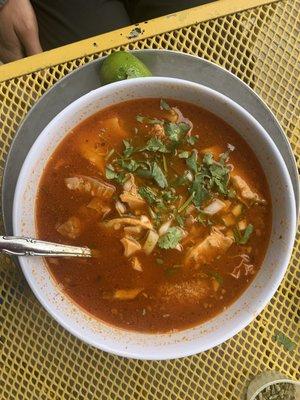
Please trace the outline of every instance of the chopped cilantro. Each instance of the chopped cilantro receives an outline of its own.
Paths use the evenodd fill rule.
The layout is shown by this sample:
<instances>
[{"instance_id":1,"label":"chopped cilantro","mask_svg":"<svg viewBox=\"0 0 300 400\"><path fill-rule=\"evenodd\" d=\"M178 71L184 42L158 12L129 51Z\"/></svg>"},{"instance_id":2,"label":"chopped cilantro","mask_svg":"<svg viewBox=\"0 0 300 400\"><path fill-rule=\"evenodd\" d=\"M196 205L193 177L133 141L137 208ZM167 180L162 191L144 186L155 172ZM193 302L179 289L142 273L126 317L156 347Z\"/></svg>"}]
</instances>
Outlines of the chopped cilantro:
<instances>
[{"instance_id":1,"label":"chopped cilantro","mask_svg":"<svg viewBox=\"0 0 300 400\"><path fill-rule=\"evenodd\" d=\"M189 169L195 173L197 173L198 167L197 169L197 164L198 154L196 150L193 150L191 155L186 159L186 163Z\"/></svg>"},{"instance_id":2,"label":"chopped cilantro","mask_svg":"<svg viewBox=\"0 0 300 400\"><path fill-rule=\"evenodd\" d=\"M144 116L138 115L136 117L137 122L143 123L145 118Z\"/></svg>"},{"instance_id":3,"label":"chopped cilantro","mask_svg":"<svg viewBox=\"0 0 300 400\"><path fill-rule=\"evenodd\" d=\"M145 187L143 186L138 189L138 193L150 204L155 204L157 201L156 195L155 194L151 188L147 186Z\"/></svg>"},{"instance_id":4,"label":"chopped cilantro","mask_svg":"<svg viewBox=\"0 0 300 400\"><path fill-rule=\"evenodd\" d=\"M133 159L127 160L123 159L119 159L119 165L124 169L130 172L132 172L136 171L140 164Z\"/></svg>"},{"instance_id":5,"label":"chopped cilantro","mask_svg":"<svg viewBox=\"0 0 300 400\"><path fill-rule=\"evenodd\" d=\"M211 153L205 153L204 157L203 158L203 163L207 165L208 166L212 165L214 161L213 156Z\"/></svg>"},{"instance_id":6,"label":"chopped cilantro","mask_svg":"<svg viewBox=\"0 0 300 400\"><path fill-rule=\"evenodd\" d=\"M196 221L200 223L201 225L205 225L206 223L206 219L202 212L200 212L196 218Z\"/></svg>"},{"instance_id":7,"label":"chopped cilantro","mask_svg":"<svg viewBox=\"0 0 300 400\"><path fill-rule=\"evenodd\" d=\"M163 189L167 187L168 185L167 179L166 178L158 164L155 162L153 162L152 169L152 177L159 187Z\"/></svg>"},{"instance_id":8,"label":"chopped cilantro","mask_svg":"<svg viewBox=\"0 0 300 400\"><path fill-rule=\"evenodd\" d=\"M187 170L185 170L183 174L184 175L178 176L172 181L172 185L173 187L184 186L189 185L193 180L193 175L191 171Z\"/></svg>"},{"instance_id":9,"label":"chopped cilantro","mask_svg":"<svg viewBox=\"0 0 300 400\"><path fill-rule=\"evenodd\" d=\"M187 135L186 138L187 143L193 146L195 145L199 138L198 136L191 135Z\"/></svg>"},{"instance_id":10,"label":"chopped cilantro","mask_svg":"<svg viewBox=\"0 0 300 400\"><path fill-rule=\"evenodd\" d=\"M192 202L194 197L194 193L192 193L189 197L178 210L178 213L180 213L186 209Z\"/></svg>"},{"instance_id":11,"label":"chopped cilantro","mask_svg":"<svg viewBox=\"0 0 300 400\"><path fill-rule=\"evenodd\" d=\"M164 171L167 173L168 172L168 168L166 158L164 154L162 156Z\"/></svg>"},{"instance_id":12,"label":"chopped cilantro","mask_svg":"<svg viewBox=\"0 0 300 400\"><path fill-rule=\"evenodd\" d=\"M253 231L253 225L251 224L249 224L246 228L243 233L239 230L238 229L234 229L234 234L235 242L238 244L242 244L242 245L247 243Z\"/></svg>"},{"instance_id":13,"label":"chopped cilantro","mask_svg":"<svg viewBox=\"0 0 300 400\"><path fill-rule=\"evenodd\" d=\"M229 189L227 194L228 198L231 198L232 199L236 197L236 192L235 190L231 188L232 189Z\"/></svg>"},{"instance_id":14,"label":"chopped cilantro","mask_svg":"<svg viewBox=\"0 0 300 400\"><path fill-rule=\"evenodd\" d=\"M178 156L179 158L186 159L190 156L191 153L188 151L183 151L179 153Z\"/></svg>"},{"instance_id":15,"label":"chopped cilantro","mask_svg":"<svg viewBox=\"0 0 300 400\"><path fill-rule=\"evenodd\" d=\"M162 194L162 199L167 202L169 201L173 201L177 199L177 196L173 191L169 190L167 191L163 191Z\"/></svg>"},{"instance_id":16,"label":"chopped cilantro","mask_svg":"<svg viewBox=\"0 0 300 400\"><path fill-rule=\"evenodd\" d=\"M156 258L156 263L162 265L164 263L163 259L159 258Z\"/></svg>"},{"instance_id":17,"label":"chopped cilantro","mask_svg":"<svg viewBox=\"0 0 300 400\"><path fill-rule=\"evenodd\" d=\"M282 332L276 329L275 332L275 334L273 338L276 341L280 344L282 344L285 350L289 351L293 351L296 347L296 343L294 342Z\"/></svg>"},{"instance_id":18,"label":"chopped cilantro","mask_svg":"<svg viewBox=\"0 0 300 400\"><path fill-rule=\"evenodd\" d=\"M182 216L178 214L175 216L175 219L177 222L179 226L183 228L185 223L185 218Z\"/></svg>"},{"instance_id":19,"label":"chopped cilantro","mask_svg":"<svg viewBox=\"0 0 300 400\"><path fill-rule=\"evenodd\" d=\"M150 151L155 152L167 153L168 151L165 144L158 138L154 137L147 142L145 147L140 150L146 150Z\"/></svg>"},{"instance_id":20,"label":"chopped cilantro","mask_svg":"<svg viewBox=\"0 0 300 400\"><path fill-rule=\"evenodd\" d=\"M115 180L119 183L122 183L124 179L125 175L124 173L120 172L116 172L111 164L110 164L106 166L105 175L107 179L111 180Z\"/></svg>"},{"instance_id":21,"label":"chopped cilantro","mask_svg":"<svg viewBox=\"0 0 300 400\"><path fill-rule=\"evenodd\" d=\"M145 165L139 165L138 169L135 171L136 175L137 175L142 178L150 179L152 178L152 174L151 170L146 168Z\"/></svg>"},{"instance_id":22,"label":"chopped cilantro","mask_svg":"<svg viewBox=\"0 0 300 400\"><path fill-rule=\"evenodd\" d=\"M123 140L123 145L124 143L125 148L123 152L123 155L126 157L130 157L133 153L134 152L134 148L128 140Z\"/></svg>"},{"instance_id":23,"label":"chopped cilantro","mask_svg":"<svg viewBox=\"0 0 300 400\"><path fill-rule=\"evenodd\" d=\"M161 99L160 102L160 108L161 110L170 111L171 109L171 108L167 102L163 99Z\"/></svg>"},{"instance_id":24,"label":"chopped cilantro","mask_svg":"<svg viewBox=\"0 0 300 400\"><path fill-rule=\"evenodd\" d=\"M109 164L106 168L106 178L110 180L115 179L118 175L119 174L115 172L113 167L110 165Z\"/></svg>"},{"instance_id":25,"label":"chopped cilantro","mask_svg":"<svg viewBox=\"0 0 300 400\"><path fill-rule=\"evenodd\" d=\"M178 142L183 138L184 134L188 132L190 128L190 126L186 123L185 122L177 123L166 122L164 125L165 127L165 131L167 135L172 142Z\"/></svg>"},{"instance_id":26,"label":"chopped cilantro","mask_svg":"<svg viewBox=\"0 0 300 400\"><path fill-rule=\"evenodd\" d=\"M227 167L216 163L213 163L209 168L213 181L213 183L217 189L218 192L224 195L228 194L228 189L227 189L229 177L229 171Z\"/></svg>"},{"instance_id":27,"label":"chopped cilantro","mask_svg":"<svg viewBox=\"0 0 300 400\"><path fill-rule=\"evenodd\" d=\"M163 249L171 249L175 248L182 238L183 237L183 233L181 229L177 227L172 227L168 229L166 233L159 238L158 243L159 247Z\"/></svg>"}]
</instances>

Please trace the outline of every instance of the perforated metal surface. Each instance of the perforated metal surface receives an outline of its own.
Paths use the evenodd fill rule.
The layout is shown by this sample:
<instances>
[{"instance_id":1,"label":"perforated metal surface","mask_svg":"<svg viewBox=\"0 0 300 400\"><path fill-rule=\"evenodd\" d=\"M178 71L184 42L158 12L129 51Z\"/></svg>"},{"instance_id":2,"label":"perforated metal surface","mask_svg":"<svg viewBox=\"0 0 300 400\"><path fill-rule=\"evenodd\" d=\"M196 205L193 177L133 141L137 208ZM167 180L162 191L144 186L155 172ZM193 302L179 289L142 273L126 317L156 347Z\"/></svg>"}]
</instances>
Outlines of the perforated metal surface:
<instances>
[{"instance_id":1,"label":"perforated metal surface","mask_svg":"<svg viewBox=\"0 0 300 400\"><path fill-rule=\"evenodd\" d=\"M294 379L299 379L299 346L292 352L286 351L271 338L277 328L299 344L299 310L300 298L299 281L300 237L298 237L288 271L278 291L268 306L246 329L224 344L202 354L178 360L159 362L150 362L129 360L107 354L86 345L69 334L48 315L35 299L21 273L12 263L8 257L0 256L1 352L1 371L0 400L47 399L150 399L194 399L207 400L240 399L249 380L263 370L276 369ZM198 55L221 65L237 75L254 89L267 103L278 118L286 132L299 162L300 152L299 100L300 86L299 78L300 74L299 55L300 50L299 23L300 1L280 1L173 31L127 44L124 49L160 48L176 50ZM66 74L81 65L105 53L98 53L0 83L0 167L2 172L9 146L19 123L34 103L49 87Z\"/></svg>"}]
</instances>

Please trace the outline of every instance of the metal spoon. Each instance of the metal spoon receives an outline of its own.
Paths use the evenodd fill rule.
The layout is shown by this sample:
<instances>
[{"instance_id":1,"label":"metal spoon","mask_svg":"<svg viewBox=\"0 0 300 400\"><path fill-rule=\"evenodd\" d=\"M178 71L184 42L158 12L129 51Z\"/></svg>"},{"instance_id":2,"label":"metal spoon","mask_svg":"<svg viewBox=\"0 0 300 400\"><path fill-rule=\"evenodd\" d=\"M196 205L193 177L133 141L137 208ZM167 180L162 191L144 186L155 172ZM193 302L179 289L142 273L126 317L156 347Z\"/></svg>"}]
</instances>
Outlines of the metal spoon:
<instances>
[{"instance_id":1,"label":"metal spoon","mask_svg":"<svg viewBox=\"0 0 300 400\"><path fill-rule=\"evenodd\" d=\"M7 254L11 255L24 256L52 256L59 257L63 256L68 257L91 257L95 256L96 250L92 250L87 247L80 247L38 240L31 238L27 237L5 236L0 236L0 251Z\"/></svg>"}]
</instances>

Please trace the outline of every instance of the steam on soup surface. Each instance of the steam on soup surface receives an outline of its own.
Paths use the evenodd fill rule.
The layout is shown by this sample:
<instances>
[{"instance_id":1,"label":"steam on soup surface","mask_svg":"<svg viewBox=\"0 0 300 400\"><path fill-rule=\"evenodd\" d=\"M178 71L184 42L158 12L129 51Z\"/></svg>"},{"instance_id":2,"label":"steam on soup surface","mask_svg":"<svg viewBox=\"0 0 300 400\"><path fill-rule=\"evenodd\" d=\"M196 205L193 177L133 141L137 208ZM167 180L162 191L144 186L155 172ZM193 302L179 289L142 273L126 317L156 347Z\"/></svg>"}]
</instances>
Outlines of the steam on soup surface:
<instances>
[{"instance_id":1,"label":"steam on soup surface","mask_svg":"<svg viewBox=\"0 0 300 400\"><path fill-rule=\"evenodd\" d=\"M86 311L106 322L128 329L150 332L161 332L189 327L209 319L226 308L245 290L261 266L268 244L271 226L271 201L265 176L254 154L242 138L226 123L214 115L192 104L173 100L145 99L125 102L105 109L88 118L71 131L58 147L48 162L39 186L36 217L39 237L46 240L85 246L100 250L98 258L88 259L46 259L49 269L64 291Z\"/></svg>"}]
</instances>

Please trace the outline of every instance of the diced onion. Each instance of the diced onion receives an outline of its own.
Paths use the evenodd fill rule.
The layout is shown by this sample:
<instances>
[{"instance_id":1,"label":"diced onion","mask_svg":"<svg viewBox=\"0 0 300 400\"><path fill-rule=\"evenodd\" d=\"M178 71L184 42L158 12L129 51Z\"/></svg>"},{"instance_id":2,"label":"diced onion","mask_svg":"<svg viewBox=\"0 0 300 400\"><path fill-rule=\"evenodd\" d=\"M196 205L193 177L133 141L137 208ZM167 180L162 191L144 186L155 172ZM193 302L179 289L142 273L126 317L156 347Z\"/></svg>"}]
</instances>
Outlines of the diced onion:
<instances>
[{"instance_id":1,"label":"diced onion","mask_svg":"<svg viewBox=\"0 0 300 400\"><path fill-rule=\"evenodd\" d=\"M206 207L203 210L204 213L209 215L213 215L219 212L224 208L226 207L226 204L220 200L219 199L215 199Z\"/></svg>"},{"instance_id":2,"label":"diced onion","mask_svg":"<svg viewBox=\"0 0 300 400\"><path fill-rule=\"evenodd\" d=\"M156 245L159 238L159 236L157 232L153 230L149 230L146 240L143 247L144 252L148 255L153 251Z\"/></svg>"},{"instance_id":3,"label":"diced onion","mask_svg":"<svg viewBox=\"0 0 300 400\"><path fill-rule=\"evenodd\" d=\"M160 227L158 232L159 236L161 236L165 234L166 234L166 233L170 227L172 222L172 221L171 219L161 225L161 227Z\"/></svg>"},{"instance_id":4,"label":"diced onion","mask_svg":"<svg viewBox=\"0 0 300 400\"><path fill-rule=\"evenodd\" d=\"M176 250L181 251L183 250L183 246L179 243L178 243L175 248Z\"/></svg>"},{"instance_id":5,"label":"diced onion","mask_svg":"<svg viewBox=\"0 0 300 400\"><path fill-rule=\"evenodd\" d=\"M116 209L120 216L122 216L126 211L126 207L122 202L118 201L117 200L115 205Z\"/></svg>"}]
</instances>

